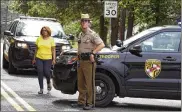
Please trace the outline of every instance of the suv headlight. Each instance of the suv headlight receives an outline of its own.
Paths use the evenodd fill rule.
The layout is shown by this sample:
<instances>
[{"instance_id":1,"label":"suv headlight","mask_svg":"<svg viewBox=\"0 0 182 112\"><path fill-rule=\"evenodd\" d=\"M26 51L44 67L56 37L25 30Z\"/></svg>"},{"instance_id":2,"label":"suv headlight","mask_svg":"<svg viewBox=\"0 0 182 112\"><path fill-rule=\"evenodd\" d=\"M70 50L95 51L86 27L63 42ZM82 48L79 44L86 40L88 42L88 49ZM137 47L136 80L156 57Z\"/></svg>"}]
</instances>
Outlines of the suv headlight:
<instances>
[{"instance_id":1,"label":"suv headlight","mask_svg":"<svg viewBox=\"0 0 182 112\"><path fill-rule=\"evenodd\" d=\"M16 47L21 48L27 49L28 47L29 46L25 43L23 43L17 42L16 45Z\"/></svg>"},{"instance_id":2,"label":"suv headlight","mask_svg":"<svg viewBox=\"0 0 182 112\"><path fill-rule=\"evenodd\" d=\"M70 45L62 45L62 48L60 49L65 50L70 50L71 49Z\"/></svg>"}]
</instances>

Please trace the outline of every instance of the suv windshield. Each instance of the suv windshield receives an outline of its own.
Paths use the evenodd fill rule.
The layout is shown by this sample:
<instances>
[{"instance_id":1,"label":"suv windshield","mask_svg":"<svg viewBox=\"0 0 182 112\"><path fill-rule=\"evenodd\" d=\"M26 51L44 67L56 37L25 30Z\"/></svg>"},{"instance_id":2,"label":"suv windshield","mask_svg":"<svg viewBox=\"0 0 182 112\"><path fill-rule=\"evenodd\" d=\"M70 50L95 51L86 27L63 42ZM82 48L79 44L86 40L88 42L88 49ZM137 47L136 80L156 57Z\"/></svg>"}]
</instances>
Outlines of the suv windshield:
<instances>
[{"instance_id":1,"label":"suv windshield","mask_svg":"<svg viewBox=\"0 0 182 112\"><path fill-rule=\"evenodd\" d=\"M31 21L30 20L21 22L17 25L16 34L18 36L40 36L40 31L43 26L49 26L51 30L51 36L54 37L61 38L65 37L65 34L62 27L58 22L46 21L37 21L35 20Z\"/></svg>"}]
</instances>

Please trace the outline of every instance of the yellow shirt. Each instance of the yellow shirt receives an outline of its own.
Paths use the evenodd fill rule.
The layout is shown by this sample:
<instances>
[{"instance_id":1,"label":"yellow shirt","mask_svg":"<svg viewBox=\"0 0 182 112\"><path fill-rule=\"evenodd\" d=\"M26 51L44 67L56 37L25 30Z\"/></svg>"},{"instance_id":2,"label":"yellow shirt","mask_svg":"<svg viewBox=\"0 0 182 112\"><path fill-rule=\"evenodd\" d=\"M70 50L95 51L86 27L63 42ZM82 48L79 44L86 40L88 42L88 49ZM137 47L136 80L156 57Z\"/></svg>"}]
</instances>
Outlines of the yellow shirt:
<instances>
[{"instance_id":1,"label":"yellow shirt","mask_svg":"<svg viewBox=\"0 0 182 112\"><path fill-rule=\"evenodd\" d=\"M47 60L48 59L52 59L52 54L51 47L54 47L55 45L54 39L51 37L50 37L46 40L44 40L42 36L41 36L37 38L36 42L37 48L37 52L36 56L37 58Z\"/></svg>"}]
</instances>

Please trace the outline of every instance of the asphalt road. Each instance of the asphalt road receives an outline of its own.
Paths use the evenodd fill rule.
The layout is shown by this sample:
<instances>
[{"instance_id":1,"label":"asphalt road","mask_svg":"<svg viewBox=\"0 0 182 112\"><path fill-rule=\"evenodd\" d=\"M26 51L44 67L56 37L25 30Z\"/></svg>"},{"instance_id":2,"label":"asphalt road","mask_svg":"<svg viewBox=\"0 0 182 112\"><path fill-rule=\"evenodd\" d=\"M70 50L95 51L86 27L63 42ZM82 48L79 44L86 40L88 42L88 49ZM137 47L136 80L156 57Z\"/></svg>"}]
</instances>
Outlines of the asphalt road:
<instances>
[{"instance_id":1,"label":"asphalt road","mask_svg":"<svg viewBox=\"0 0 182 112\"><path fill-rule=\"evenodd\" d=\"M77 101L78 93L74 95L70 95L64 94L59 91L53 88L50 95L46 94L47 91L45 89L43 95L38 95L37 93L39 89L38 81L36 72L32 70L19 70L17 74L11 74L13 75L8 74L6 69L1 68L1 111L18 111L16 110L23 111L79 111L83 109L75 108L71 108L70 104ZM102 112L119 111L117 112L124 111L181 111L181 101L177 100L155 99L133 98L125 97L127 98L120 98L116 97L110 105L104 108L102 108L96 107L96 111ZM46 88L46 80L44 80L44 88Z\"/></svg>"}]
</instances>

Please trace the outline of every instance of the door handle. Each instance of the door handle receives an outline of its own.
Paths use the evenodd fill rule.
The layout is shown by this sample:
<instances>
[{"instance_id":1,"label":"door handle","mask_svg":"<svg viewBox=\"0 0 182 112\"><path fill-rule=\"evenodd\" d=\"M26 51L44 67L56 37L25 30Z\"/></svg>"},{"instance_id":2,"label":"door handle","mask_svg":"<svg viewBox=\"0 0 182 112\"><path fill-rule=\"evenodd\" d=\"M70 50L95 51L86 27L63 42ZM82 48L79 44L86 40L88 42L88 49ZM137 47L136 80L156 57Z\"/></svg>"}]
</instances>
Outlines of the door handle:
<instances>
[{"instance_id":1,"label":"door handle","mask_svg":"<svg viewBox=\"0 0 182 112\"><path fill-rule=\"evenodd\" d=\"M168 61L176 61L176 59L171 57L165 57L167 58L163 58L163 60Z\"/></svg>"}]
</instances>

